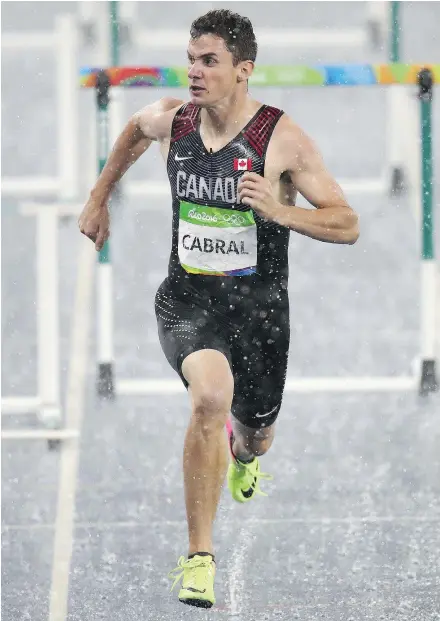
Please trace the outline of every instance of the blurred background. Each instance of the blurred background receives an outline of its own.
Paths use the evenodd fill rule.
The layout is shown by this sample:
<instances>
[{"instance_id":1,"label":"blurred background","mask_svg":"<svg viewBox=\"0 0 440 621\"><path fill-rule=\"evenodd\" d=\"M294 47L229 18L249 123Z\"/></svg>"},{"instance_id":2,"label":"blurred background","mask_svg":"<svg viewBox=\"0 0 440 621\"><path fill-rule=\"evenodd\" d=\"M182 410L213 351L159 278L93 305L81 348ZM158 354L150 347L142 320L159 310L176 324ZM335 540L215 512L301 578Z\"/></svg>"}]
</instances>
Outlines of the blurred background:
<instances>
[{"instance_id":1,"label":"blurred background","mask_svg":"<svg viewBox=\"0 0 440 621\"><path fill-rule=\"evenodd\" d=\"M113 285L110 302L99 298L94 250L78 233L76 217L96 178L98 167L95 93L79 87L79 67L112 65L111 12L117 4L120 43L116 52L120 66L185 66L188 32L193 19L213 8L228 8L251 18L259 43L257 64L286 66L323 64L440 63L439 2L7 2L2 2L2 560L2 613L7 621L73 621L118 618L127 620L187 619L191 614L170 593L166 576L187 546L180 457L190 408L160 348L154 314L154 293L166 274L171 238L171 206L165 167L155 144L131 169L121 185L121 197L113 212L111 246ZM288 377L291 382L279 419L278 439L262 465L275 476L269 496L245 508L233 506L225 493L217 522L218 565L217 608L201 613L206 618L331 620L400 619L415 621L439 620L440 403L438 394L418 395L423 344L421 318L425 308L438 327L433 294L440 295L437 267L426 291L422 286L421 237L420 126L417 86L393 88L377 85L352 87L250 87L253 97L285 110L315 141L360 218L361 237L355 246L332 246L292 234L290 248L291 346ZM114 400L102 400L95 390L101 304L113 306L113 363L116 382L142 378L146 394L118 394ZM113 89L109 122L110 145L132 112L166 94L186 98L185 88ZM438 226L439 183L440 103L436 86L432 103L433 211ZM42 389L58 398L55 409L41 404ZM56 298L39 294L47 281L58 284ZM438 330L427 337L436 358L440 349ZM434 246L438 253L439 230L434 227ZM311 378L310 384L295 385L297 378ZM59 426L70 438L51 434ZM326 377L339 380L324 388Z\"/></svg>"}]
</instances>

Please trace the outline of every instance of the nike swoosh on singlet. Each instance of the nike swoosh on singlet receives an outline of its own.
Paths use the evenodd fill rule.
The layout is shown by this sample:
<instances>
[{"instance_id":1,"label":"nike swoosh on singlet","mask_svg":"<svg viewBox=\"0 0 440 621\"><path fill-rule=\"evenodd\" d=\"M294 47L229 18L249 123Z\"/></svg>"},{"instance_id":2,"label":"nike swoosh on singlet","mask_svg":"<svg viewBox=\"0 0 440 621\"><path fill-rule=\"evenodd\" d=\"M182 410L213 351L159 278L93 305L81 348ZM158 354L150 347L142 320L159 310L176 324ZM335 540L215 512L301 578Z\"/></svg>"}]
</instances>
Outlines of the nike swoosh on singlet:
<instances>
[{"instance_id":1,"label":"nike swoosh on singlet","mask_svg":"<svg viewBox=\"0 0 440 621\"><path fill-rule=\"evenodd\" d=\"M175 156L175 161L181 161L189 159L193 159L193 156L186 156L180 157L177 153Z\"/></svg>"}]
</instances>

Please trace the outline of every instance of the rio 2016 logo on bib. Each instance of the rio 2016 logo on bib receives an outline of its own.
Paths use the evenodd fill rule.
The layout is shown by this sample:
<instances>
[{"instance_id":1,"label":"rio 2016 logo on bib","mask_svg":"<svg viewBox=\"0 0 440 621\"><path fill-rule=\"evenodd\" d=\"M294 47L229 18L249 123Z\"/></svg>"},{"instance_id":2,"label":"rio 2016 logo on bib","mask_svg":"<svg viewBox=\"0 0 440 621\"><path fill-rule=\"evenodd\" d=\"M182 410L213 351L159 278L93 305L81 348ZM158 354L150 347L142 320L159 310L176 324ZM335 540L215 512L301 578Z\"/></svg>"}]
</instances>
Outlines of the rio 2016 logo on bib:
<instances>
[{"instance_id":1,"label":"rio 2016 logo on bib","mask_svg":"<svg viewBox=\"0 0 440 621\"><path fill-rule=\"evenodd\" d=\"M181 265L188 273L206 275L220 276L237 275L249 275L256 272L257 258L257 229L252 211L238 212L228 209L198 205L181 201L180 208L178 252Z\"/></svg>"}]
</instances>

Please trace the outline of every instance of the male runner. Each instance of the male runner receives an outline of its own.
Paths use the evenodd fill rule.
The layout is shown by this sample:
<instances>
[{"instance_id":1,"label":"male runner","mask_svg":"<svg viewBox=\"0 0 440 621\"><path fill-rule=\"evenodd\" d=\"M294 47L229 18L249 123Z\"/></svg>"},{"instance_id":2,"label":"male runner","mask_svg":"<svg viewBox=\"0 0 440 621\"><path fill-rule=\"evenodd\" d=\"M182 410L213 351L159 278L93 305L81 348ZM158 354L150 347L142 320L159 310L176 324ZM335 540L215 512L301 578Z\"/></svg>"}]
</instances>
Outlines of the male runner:
<instances>
[{"instance_id":1,"label":"male runner","mask_svg":"<svg viewBox=\"0 0 440 621\"><path fill-rule=\"evenodd\" d=\"M190 395L192 413L185 438L183 468L189 539L188 558L180 557L175 579L184 578L178 599L187 604L209 608L215 601L213 584L215 570L212 528L226 471L230 492L237 502L247 502L260 492L259 479L269 477L260 472L258 458L270 448L283 394L289 346L288 246L290 231L331 243L353 244L358 238L358 218L347 203L338 184L327 171L313 143L283 111L254 100L247 91L257 52L257 45L250 20L226 10L214 10L193 21L188 51L189 103L166 97L134 114L121 133L79 219L80 231L93 240L98 251L109 236L108 199L116 183L153 141L158 142L167 167L173 201L172 244L168 275L158 289L155 304L160 342L168 362L180 376ZM296 193L301 193L316 209L295 207ZM228 440L232 460L228 469Z\"/></svg>"}]
</instances>

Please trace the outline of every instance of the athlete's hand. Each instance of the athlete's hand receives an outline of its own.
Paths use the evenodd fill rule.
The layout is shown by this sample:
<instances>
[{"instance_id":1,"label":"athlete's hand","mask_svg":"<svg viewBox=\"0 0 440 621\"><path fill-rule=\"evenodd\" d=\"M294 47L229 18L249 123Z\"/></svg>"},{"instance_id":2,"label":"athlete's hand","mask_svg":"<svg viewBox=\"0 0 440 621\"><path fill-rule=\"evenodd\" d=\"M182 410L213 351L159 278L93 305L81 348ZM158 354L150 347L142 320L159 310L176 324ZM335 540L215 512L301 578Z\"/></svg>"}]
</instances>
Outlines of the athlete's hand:
<instances>
[{"instance_id":1,"label":"athlete's hand","mask_svg":"<svg viewBox=\"0 0 440 621\"><path fill-rule=\"evenodd\" d=\"M95 243L95 250L100 251L104 245L110 234L110 221L109 210L107 204L98 201L91 197L86 204L78 220L78 224L81 232Z\"/></svg>"},{"instance_id":2,"label":"athlete's hand","mask_svg":"<svg viewBox=\"0 0 440 621\"><path fill-rule=\"evenodd\" d=\"M245 172L242 176L238 183L237 189L238 193L238 198L241 203L248 205L258 213L262 217L268 220L273 220L279 205L274 196L272 187L269 180L253 172Z\"/></svg>"}]
</instances>

